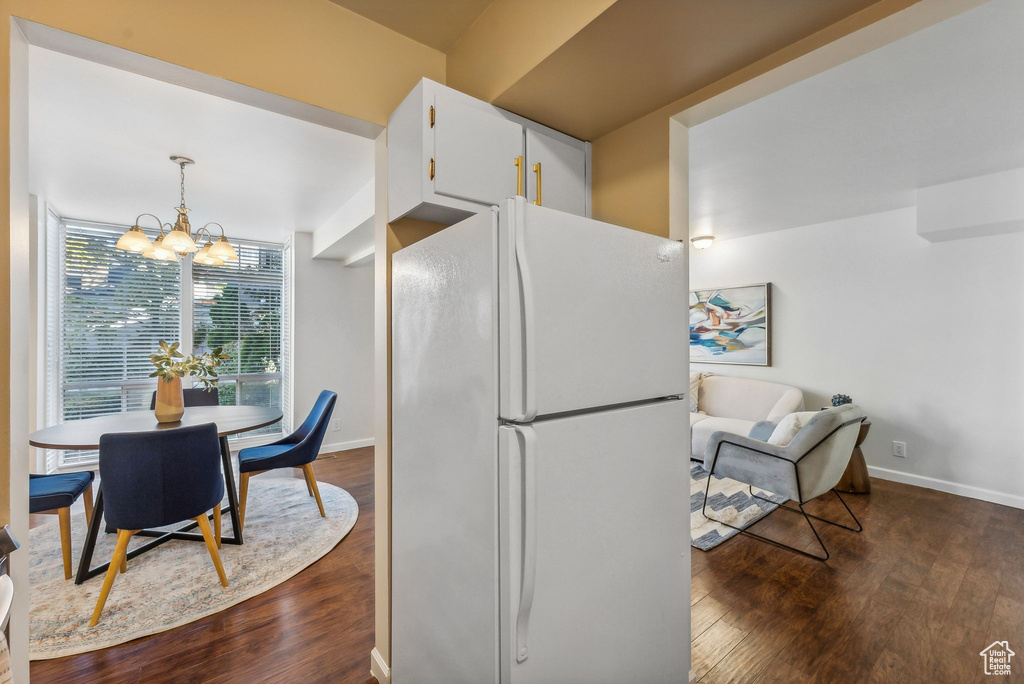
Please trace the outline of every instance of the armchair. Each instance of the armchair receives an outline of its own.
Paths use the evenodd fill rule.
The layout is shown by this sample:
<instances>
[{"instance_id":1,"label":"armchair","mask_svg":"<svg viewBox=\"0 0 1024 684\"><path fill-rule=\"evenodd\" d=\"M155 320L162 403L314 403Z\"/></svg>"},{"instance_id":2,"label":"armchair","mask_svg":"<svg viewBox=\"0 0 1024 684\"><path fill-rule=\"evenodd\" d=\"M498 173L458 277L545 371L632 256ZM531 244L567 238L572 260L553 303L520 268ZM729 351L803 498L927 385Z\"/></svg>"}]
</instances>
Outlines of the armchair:
<instances>
[{"instance_id":1,"label":"armchair","mask_svg":"<svg viewBox=\"0 0 1024 684\"><path fill-rule=\"evenodd\" d=\"M770 436L773 424L765 422L756 424L748 437L718 431L712 435L705 454L704 467L710 473L702 513L708 518L755 538L822 561L829 559L829 553L810 518L854 532L864 529L835 488L848 464L861 424L866 417L859 407L851 404L821 411L810 420L786 446L773 445L761 440ZM707 502L711 481L711 475L730 478L748 485L752 496L754 487L787 497L797 503L798 508L782 507L802 514L822 549L823 555L812 554L708 516ZM851 527L807 513L804 509L804 504L830 490L834 493L857 526Z\"/></svg>"}]
</instances>

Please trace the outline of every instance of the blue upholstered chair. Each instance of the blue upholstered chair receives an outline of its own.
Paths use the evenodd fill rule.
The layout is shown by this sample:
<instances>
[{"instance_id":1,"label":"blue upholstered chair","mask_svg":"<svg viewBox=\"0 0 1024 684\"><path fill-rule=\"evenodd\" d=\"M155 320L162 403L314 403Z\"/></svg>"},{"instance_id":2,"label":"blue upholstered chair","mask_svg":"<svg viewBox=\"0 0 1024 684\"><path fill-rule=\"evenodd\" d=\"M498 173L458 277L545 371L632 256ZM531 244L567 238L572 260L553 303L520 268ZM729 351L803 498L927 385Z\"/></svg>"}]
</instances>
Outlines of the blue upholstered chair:
<instances>
[{"instance_id":1,"label":"blue upholstered chair","mask_svg":"<svg viewBox=\"0 0 1024 684\"><path fill-rule=\"evenodd\" d=\"M271 470L286 468L302 468L309 494L315 497L321 517L326 517L313 470L312 463L318 456L337 397L336 393L324 390L320 394L313 408L301 426L290 435L272 444L244 449L239 454L240 490L240 527L244 527L248 482L250 477Z\"/></svg>"},{"instance_id":2,"label":"blue upholstered chair","mask_svg":"<svg viewBox=\"0 0 1024 684\"><path fill-rule=\"evenodd\" d=\"M210 424L151 432L105 434L100 438L99 461L105 520L118 532L117 544L89 625L97 624L119 567L124 571L124 562L128 544L133 534L142 529L160 527L191 519L198 523L222 585L226 587L228 583L219 555L216 540L207 516L213 510L215 523L219 529L220 504L225 490L221 467L220 445L216 425Z\"/></svg>"},{"instance_id":3,"label":"blue upholstered chair","mask_svg":"<svg viewBox=\"0 0 1024 684\"><path fill-rule=\"evenodd\" d=\"M219 395L217 387L214 387L209 390L199 388L183 389L183 407L204 406L215 406L219 405ZM157 392L154 391L151 398L150 410L155 410L156 406L156 398Z\"/></svg>"},{"instance_id":4,"label":"blue upholstered chair","mask_svg":"<svg viewBox=\"0 0 1024 684\"><path fill-rule=\"evenodd\" d=\"M71 530L70 507L83 493L87 519L91 521L93 506L92 484L95 476L89 471L48 475L38 474L30 474L30 488L29 509L32 514L58 514L65 579L71 579Z\"/></svg>"}]
</instances>

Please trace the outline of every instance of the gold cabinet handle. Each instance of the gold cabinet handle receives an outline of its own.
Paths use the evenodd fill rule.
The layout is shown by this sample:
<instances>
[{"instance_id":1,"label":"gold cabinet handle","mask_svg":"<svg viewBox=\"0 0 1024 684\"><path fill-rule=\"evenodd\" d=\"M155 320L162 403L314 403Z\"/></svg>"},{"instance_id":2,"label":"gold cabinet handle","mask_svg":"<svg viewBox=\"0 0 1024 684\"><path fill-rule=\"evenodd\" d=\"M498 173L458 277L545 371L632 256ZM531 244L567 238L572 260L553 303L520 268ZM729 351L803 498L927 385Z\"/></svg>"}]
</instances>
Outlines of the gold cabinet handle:
<instances>
[{"instance_id":1,"label":"gold cabinet handle","mask_svg":"<svg viewBox=\"0 0 1024 684\"><path fill-rule=\"evenodd\" d=\"M522 155L520 155L513 161L516 168L517 180L517 186L516 195L519 196L523 195L523 163L524 159Z\"/></svg>"},{"instance_id":2,"label":"gold cabinet handle","mask_svg":"<svg viewBox=\"0 0 1024 684\"><path fill-rule=\"evenodd\" d=\"M536 197L534 204L539 206L542 205L542 183L541 162L536 162L533 167L533 170L536 174Z\"/></svg>"},{"instance_id":3,"label":"gold cabinet handle","mask_svg":"<svg viewBox=\"0 0 1024 684\"><path fill-rule=\"evenodd\" d=\"M429 180L433 180L435 176L435 161L432 157L429 162L429 168L428 166L429 176Z\"/></svg>"}]
</instances>

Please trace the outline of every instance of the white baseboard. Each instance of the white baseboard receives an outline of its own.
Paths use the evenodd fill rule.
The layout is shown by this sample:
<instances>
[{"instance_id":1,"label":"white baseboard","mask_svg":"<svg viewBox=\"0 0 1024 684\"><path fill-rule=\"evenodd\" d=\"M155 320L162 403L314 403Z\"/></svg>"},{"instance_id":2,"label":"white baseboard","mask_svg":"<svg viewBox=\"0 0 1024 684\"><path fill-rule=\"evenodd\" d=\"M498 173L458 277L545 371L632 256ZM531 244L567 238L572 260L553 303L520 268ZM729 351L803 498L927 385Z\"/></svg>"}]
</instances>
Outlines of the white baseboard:
<instances>
[{"instance_id":1,"label":"white baseboard","mask_svg":"<svg viewBox=\"0 0 1024 684\"><path fill-rule=\"evenodd\" d=\"M376 648L372 648L371 657L370 672L372 676L376 678L379 684L390 684L390 671L388 666Z\"/></svg>"},{"instance_id":2,"label":"white baseboard","mask_svg":"<svg viewBox=\"0 0 1024 684\"><path fill-rule=\"evenodd\" d=\"M953 482L881 467L868 465L868 470L870 475L877 478L936 490L1017 508L1024 509L1024 496L1016 495Z\"/></svg>"},{"instance_id":3,"label":"white baseboard","mask_svg":"<svg viewBox=\"0 0 1024 684\"><path fill-rule=\"evenodd\" d=\"M325 443L321 445L319 452L321 454L360 448L374 445L374 438L367 438L331 443L329 444Z\"/></svg>"}]
</instances>

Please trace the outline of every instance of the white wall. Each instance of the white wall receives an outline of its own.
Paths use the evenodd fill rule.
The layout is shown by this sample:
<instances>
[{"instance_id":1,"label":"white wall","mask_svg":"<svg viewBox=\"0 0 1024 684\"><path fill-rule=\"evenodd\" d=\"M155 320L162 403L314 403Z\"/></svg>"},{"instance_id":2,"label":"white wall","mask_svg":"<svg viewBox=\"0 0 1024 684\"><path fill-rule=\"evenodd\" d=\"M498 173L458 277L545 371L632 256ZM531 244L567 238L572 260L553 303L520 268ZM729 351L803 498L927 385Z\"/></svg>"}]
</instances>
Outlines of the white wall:
<instances>
[{"instance_id":1,"label":"white wall","mask_svg":"<svg viewBox=\"0 0 1024 684\"><path fill-rule=\"evenodd\" d=\"M365 446L373 443L374 277L374 266L346 267L337 261L312 259L312 233L294 233L293 238L294 269L293 310L293 425L297 427L309 412L321 390L329 389L339 394L332 420L340 422L340 430L328 430L322 452Z\"/></svg>"},{"instance_id":2,"label":"white wall","mask_svg":"<svg viewBox=\"0 0 1024 684\"><path fill-rule=\"evenodd\" d=\"M827 405L832 394L846 393L865 409L873 424L863 450L873 476L898 480L1024 508L1024 342L1024 235L1018 233L930 244L916 234L916 212L913 208L718 242L708 251L691 250L691 288L702 288L772 281L772 368L695 364L692 369L787 383L803 389L809 410ZM906 459L892 457L892 440L907 442Z\"/></svg>"}]
</instances>

